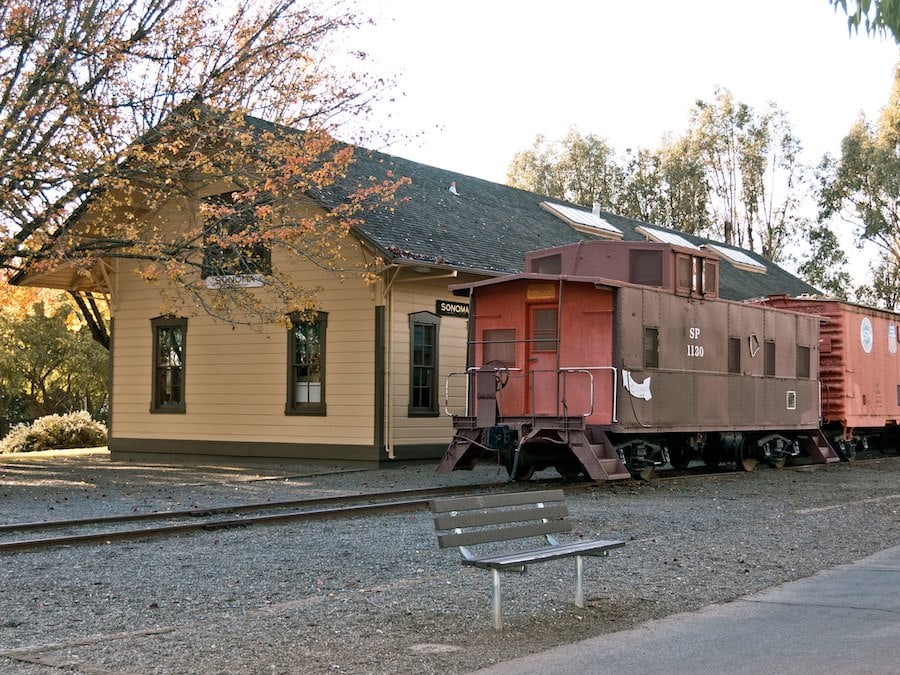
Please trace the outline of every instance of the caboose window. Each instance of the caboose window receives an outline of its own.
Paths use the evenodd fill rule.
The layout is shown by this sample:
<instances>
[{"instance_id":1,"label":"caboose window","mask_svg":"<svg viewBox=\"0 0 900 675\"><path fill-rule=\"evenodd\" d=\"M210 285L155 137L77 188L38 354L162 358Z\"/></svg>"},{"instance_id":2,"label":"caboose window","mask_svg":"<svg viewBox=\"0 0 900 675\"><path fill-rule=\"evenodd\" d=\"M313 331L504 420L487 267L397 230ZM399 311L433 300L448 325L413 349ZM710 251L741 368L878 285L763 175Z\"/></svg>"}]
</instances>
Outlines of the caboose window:
<instances>
[{"instance_id":1,"label":"caboose window","mask_svg":"<svg viewBox=\"0 0 900 675\"><path fill-rule=\"evenodd\" d=\"M741 374L741 339L737 337L728 337L728 372L732 374Z\"/></svg>"},{"instance_id":2,"label":"caboose window","mask_svg":"<svg viewBox=\"0 0 900 675\"><path fill-rule=\"evenodd\" d=\"M704 264L704 274L702 284L702 293L705 295L717 295L717 280L718 264L716 261L706 260Z\"/></svg>"},{"instance_id":3,"label":"caboose window","mask_svg":"<svg viewBox=\"0 0 900 675\"><path fill-rule=\"evenodd\" d=\"M676 289L681 292L690 292L694 286L694 271L693 258L689 256L680 254L676 256Z\"/></svg>"},{"instance_id":4,"label":"caboose window","mask_svg":"<svg viewBox=\"0 0 900 675\"><path fill-rule=\"evenodd\" d=\"M561 274L561 256L558 254L537 258L532 261L533 269L532 271L539 274Z\"/></svg>"},{"instance_id":5,"label":"caboose window","mask_svg":"<svg viewBox=\"0 0 900 675\"><path fill-rule=\"evenodd\" d=\"M629 252L629 281L636 284L659 287L663 286L662 269L662 252L658 250L650 250L634 249Z\"/></svg>"},{"instance_id":6,"label":"caboose window","mask_svg":"<svg viewBox=\"0 0 900 675\"><path fill-rule=\"evenodd\" d=\"M766 377L774 377L776 374L776 345L774 341L766 340L764 346L764 368Z\"/></svg>"},{"instance_id":7,"label":"caboose window","mask_svg":"<svg viewBox=\"0 0 900 675\"><path fill-rule=\"evenodd\" d=\"M540 352L557 352L557 309L537 308L533 310L533 341L532 350Z\"/></svg>"},{"instance_id":8,"label":"caboose window","mask_svg":"<svg viewBox=\"0 0 900 675\"><path fill-rule=\"evenodd\" d=\"M516 336L515 329L488 329L483 331L483 363L495 362L499 363L506 367L515 367L516 361L516 346L515 342Z\"/></svg>"},{"instance_id":9,"label":"caboose window","mask_svg":"<svg viewBox=\"0 0 900 675\"><path fill-rule=\"evenodd\" d=\"M659 350L658 329L654 327L644 327L643 352L644 350L644 368L659 368Z\"/></svg>"},{"instance_id":10,"label":"caboose window","mask_svg":"<svg viewBox=\"0 0 900 675\"><path fill-rule=\"evenodd\" d=\"M811 377L810 347L798 345L797 348L797 378L807 379Z\"/></svg>"}]
</instances>

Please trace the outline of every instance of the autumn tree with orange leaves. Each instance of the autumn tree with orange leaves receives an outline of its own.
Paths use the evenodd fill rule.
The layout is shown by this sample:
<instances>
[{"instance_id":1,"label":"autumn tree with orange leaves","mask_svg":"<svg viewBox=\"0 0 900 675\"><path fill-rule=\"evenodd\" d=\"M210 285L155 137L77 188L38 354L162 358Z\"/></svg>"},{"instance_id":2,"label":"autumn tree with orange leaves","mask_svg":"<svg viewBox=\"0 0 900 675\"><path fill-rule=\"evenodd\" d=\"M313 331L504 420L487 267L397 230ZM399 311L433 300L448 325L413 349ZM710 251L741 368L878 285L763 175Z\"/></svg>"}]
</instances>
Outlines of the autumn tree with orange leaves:
<instances>
[{"instance_id":1,"label":"autumn tree with orange leaves","mask_svg":"<svg viewBox=\"0 0 900 675\"><path fill-rule=\"evenodd\" d=\"M136 262L141 276L167 290L173 302L186 302L231 323L268 321L315 305L315 290L302 288L269 264L273 253L307 257L328 268L342 269L341 240L370 207L390 201L402 180L392 175L373 176L328 214L299 216L291 206L299 195L319 193L343 178L353 161L354 145L334 139L354 134L352 125L366 118L373 102L390 87L360 71L366 55L348 51L348 35L366 22L345 2L315 4L290 0L239 0L225 4L209 0L12 0L0 7L0 260L10 273L47 271L65 265L86 280L97 277L104 259L124 258ZM146 214L179 200L199 204L176 233L162 227ZM74 283L72 291L83 311L97 300L91 285ZM102 342L102 320L90 328Z\"/></svg>"}]
</instances>

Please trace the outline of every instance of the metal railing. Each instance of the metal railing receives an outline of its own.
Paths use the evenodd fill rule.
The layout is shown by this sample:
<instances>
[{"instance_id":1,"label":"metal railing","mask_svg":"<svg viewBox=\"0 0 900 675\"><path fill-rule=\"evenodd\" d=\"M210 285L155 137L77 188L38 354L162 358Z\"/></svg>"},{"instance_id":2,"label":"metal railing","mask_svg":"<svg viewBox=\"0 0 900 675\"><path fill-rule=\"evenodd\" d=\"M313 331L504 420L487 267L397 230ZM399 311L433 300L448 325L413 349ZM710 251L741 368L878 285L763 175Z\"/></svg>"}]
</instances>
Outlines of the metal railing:
<instances>
[{"instance_id":1,"label":"metal railing","mask_svg":"<svg viewBox=\"0 0 900 675\"><path fill-rule=\"evenodd\" d=\"M499 381L510 379L510 373L522 373L523 385L533 392L535 375L550 373L556 374L558 396L557 405L557 414L561 414L560 407L566 405L568 375L580 373L588 376L588 389L589 393L587 411L571 415L566 411L566 416L580 416L585 418L593 415L595 411L595 372L608 371L611 376L611 421L617 423L617 387L618 369L612 366L579 366L559 368L554 370L531 370L524 372L519 368L492 368ZM445 380L444 413L449 416L456 414L450 409L450 394L451 380L460 377L466 377L465 394L465 416L472 415L469 409L470 393L475 389L474 378L476 373L485 371L484 367L471 367L464 371L458 371L449 373ZM533 395L530 399L530 410L522 413L529 415L535 415ZM502 388L497 391L499 400Z\"/></svg>"}]
</instances>

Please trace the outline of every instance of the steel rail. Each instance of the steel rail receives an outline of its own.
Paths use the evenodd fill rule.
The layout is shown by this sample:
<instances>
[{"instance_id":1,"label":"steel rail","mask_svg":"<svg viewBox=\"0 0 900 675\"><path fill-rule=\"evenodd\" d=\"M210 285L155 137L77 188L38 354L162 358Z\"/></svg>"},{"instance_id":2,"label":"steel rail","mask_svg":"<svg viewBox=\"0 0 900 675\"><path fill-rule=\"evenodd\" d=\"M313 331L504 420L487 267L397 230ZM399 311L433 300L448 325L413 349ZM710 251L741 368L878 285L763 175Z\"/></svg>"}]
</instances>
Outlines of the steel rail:
<instances>
[{"instance_id":1,"label":"steel rail","mask_svg":"<svg viewBox=\"0 0 900 675\"><path fill-rule=\"evenodd\" d=\"M342 496L193 509L175 512L158 512L66 520L4 525L2 531L42 530L67 527L82 528L101 525L191 517L197 521L189 523L174 523L145 527L66 534L57 536L0 542L0 553L27 550L54 546L102 542L251 526L260 524L372 515L389 512L405 512L426 508L430 499L436 496L469 493L515 485L521 490L523 484L507 483L493 483L439 488L425 488ZM307 508L303 510L226 519L204 517L234 513L275 510L280 508L321 506L328 504L327 508ZM352 504L339 506L335 504Z\"/></svg>"},{"instance_id":2,"label":"steel rail","mask_svg":"<svg viewBox=\"0 0 900 675\"><path fill-rule=\"evenodd\" d=\"M368 500L372 501L422 495L440 495L446 492L452 494L461 491L497 488L496 483L465 486L420 488L392 491L309 498L241 504L236 504L171 511L156 511L71 519L4 524L0 524L0 533L28 530L34 531L91 525L136 522L150 520L203 517L220 514L239 513L297 507L307 507L332 504L356 503Z\"/></svg>"}]
</instances>

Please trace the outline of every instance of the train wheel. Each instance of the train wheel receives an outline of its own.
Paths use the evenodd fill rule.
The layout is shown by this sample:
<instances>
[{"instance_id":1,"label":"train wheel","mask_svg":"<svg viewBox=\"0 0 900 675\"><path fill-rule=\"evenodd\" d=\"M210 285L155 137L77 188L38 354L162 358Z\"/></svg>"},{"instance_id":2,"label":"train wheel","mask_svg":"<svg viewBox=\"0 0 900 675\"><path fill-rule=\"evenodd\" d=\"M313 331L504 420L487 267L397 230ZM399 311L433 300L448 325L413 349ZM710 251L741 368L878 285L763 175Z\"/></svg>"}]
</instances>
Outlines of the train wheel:
<instances>
[{"instance_id":1,"label":"train wheel","mask_svg":"<svg viewBox=\"0 0 900 675\"><path fill-rule=\"evenodd\" d=\"M839 457L844 461L850 462L856 459L856 443L851 440L851 441L838 440L835 444L835 450Z\"/></svg>"},{"instance_id":2,"label":"train wheel","mask_svg":"<svg viewBox=\"0 0 900 675\"><path fill-rule=\"evenodd\" d=\"M687 444L682 441L674 441L669 448L669 460L673 468L680 470L686 469L690 463L691 457L690 449Z\"/></svg>"},{"instance_id":3,"label":"train wheel","mask_svg":"<svg viewBox=\"0 0 900 675\"><path fill-rule=\"evenodd\" d=\"M532 477L535 471L535 467L528 465L520 465L517 469L516 476L512 476L513 480L522 482L529 481Z\"/></svg>"},{"instance_id":4,"label":"train wheel","mask_svg":"<svg viewBox=\"0 0 900 675\"><path fill-rule=\"evenodd\" d=\"M506 465L508 475L512 481L524 482L531 479L535 471L535 467L532 465L526 464L520 461L514 466L512 461Z\"/></svg>"},{"instance_id":5,"label":"train wheel","mask_svg":"<svg viewBox=\"0 0 900 675\"><path fill-rule=\"evenodd\" d=\"M584 471L580 465L576 466L567 462L566 464L559 464L554 466L555 470L560 474L565 481L570 482L576 481L583 475Z\"/></svg>"},{"instance_id":6,"label":"train wheel","mask_svg":"<svg viewBox=\"0 0 900 675\"><path fill-rule=\"evenodd\" d=\"M771 464L774 468L779 469L783 468L787 462L787 455L781 455L771 458Z\"/></svg>"},{"instance_id":7,"label":"train wheel","mask_svg":"<svg viewBox=\"0 0 900 675\"><path fill-rule=\"evenodd\" d=\"M754 470L758 464L759 460L755 455L755 451L754 444L751 438L744 436L735 451L735 462L737 469L749 472Z\"/></svg>"}]
</instances>

